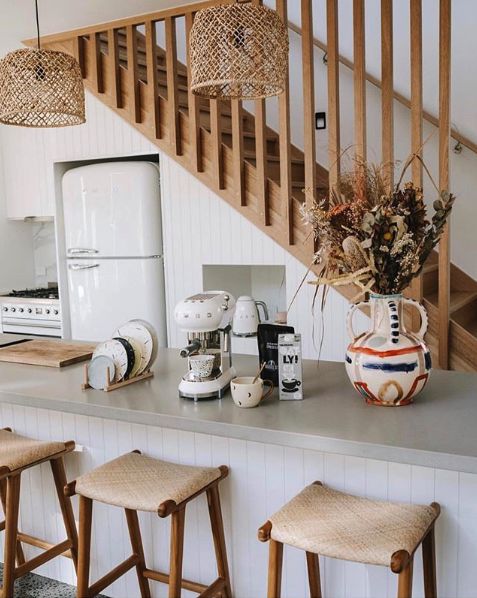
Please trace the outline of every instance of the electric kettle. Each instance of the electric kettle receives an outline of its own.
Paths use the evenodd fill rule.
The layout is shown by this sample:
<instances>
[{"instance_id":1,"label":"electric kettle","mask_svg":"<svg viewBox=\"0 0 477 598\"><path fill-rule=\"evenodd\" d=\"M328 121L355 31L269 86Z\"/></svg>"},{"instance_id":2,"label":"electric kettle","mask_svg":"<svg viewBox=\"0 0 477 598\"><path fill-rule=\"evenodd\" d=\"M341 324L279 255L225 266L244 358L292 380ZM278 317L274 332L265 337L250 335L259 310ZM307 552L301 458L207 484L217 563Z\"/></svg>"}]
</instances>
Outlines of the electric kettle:
<instances>
[{"instance_id":1,"label":"electric kettle","mask_svg":"<svg viewBox=\"0 0 477 598\"><path fill-rule=\"evenodd\" d=\"M240 296L237 300L232 325L232 331L235 336L245 337L256 336L258 325L261 321L258 309L259 305L263 310L263 315L265 322L269 317L267 306L264 301L255 301L251 296Z\"/></svg>"}]
</instances>

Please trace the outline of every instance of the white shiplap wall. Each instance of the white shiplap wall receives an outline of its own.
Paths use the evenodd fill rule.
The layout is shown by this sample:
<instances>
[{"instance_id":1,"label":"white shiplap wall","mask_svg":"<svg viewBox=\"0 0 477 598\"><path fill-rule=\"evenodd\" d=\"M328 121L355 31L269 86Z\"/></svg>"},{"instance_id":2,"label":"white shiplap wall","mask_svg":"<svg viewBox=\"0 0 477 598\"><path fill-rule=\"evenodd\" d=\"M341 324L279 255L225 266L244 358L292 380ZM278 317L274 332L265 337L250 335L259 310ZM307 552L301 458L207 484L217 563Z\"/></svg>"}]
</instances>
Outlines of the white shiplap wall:
<instances>
[{"instance_id":1,"label":"white shiplap wall","mask_svg":"<svg viewBox=\"0 0 477 598\"><path fill-rule=\"evenodd\" d=\"M207 465L230 465L230 476L222 485L222 501L235 598L261 598L266 595L267 545L257 542L256 531L271 514L307 484L318 479L336 488L364 496L420 503L439 502L443 508L437 527L438 584L440 598L477 598L475 563L477 556L477 475L346 456L155 427L44 410L1 403L0 408L0 426L11 426L18 432L42 439L74 439L84 447L84 452L69 455L66 460L68 480L118 455L137 448L150 455L186 464ZM322 578L325 596L332 598L393 598L396 594L396 577L384 568L324 559L322 563ZM55 541L64 537L48 466L42 465L22 475L21 525L25 531ZM119 510L95 503L92 578L96 578L128 555L129 544L123 513ZM201 497L189 506L187 515L184 575L205 583L214 578L214 560L205 498ZM149 514L142 514L145 551L152 566L168 570L169 522ZM305 598L307 594L304 556L299 550L286 549L283 585L283 598ZM127 576L115 583L105 594L114 598L139 598L134 572ZM74 576L71 563L65 559L58 559L40 568L40 573L72 583ZM415 555L414 598L423 597L421 554ZM165 586L153 584L154 598L168 596Z\"/></svg>"},{"instance_id":2,"label":"white shiplap wall","mask_svg":"<svg viewBox=\"0 0 477 598\"><path fill-rule=\"evenodd\" d=\"M305 267L168 156L160 154L163 215L164 247L166 269L166 297L168 313L169 344L174 347L181 346L183 339L172 318L174 305L181 299L202 289L202 264L284 265L286 269L286 295L289 303L306 273ZM29 211L23 204L35 196L36 209L45 214L55 215L55 163L81 161L102 158L157 153L159 149L92 95L87 93L87 123L81 126L47 130L20 129L20 135L15 127L7 128L3 140L5 157L5 183L11 216L18 215L18 210ZM304 284L290 312L289 321L303 336L303 352L305 357L316 357L321 335L321 320L318 306L316 316L312 314L314 287ZM323 359L342 360L347 342L344 321L348 303L337 293L330 291L325 312L325 333L322 354ZM28 176L24 175L24 164L17 156L26 156L28 160Z\"/></svg>"}]
</instances>

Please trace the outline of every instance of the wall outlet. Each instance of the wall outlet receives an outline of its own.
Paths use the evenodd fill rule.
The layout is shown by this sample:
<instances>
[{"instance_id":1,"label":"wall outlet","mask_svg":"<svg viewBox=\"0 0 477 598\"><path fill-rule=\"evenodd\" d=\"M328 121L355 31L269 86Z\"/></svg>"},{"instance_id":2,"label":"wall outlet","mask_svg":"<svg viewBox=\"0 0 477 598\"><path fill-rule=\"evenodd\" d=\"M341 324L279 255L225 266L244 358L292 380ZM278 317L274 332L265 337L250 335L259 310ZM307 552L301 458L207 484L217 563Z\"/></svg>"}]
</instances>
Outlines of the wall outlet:
<instances>
[{"instance_id":1,"label":"wall outlet","mask_svg":"<svg viewBox=\"0 0 477 598\"><path fill-rule=\"evenodd\" d=\"M316 112L315 115L315 126L317 130L321 130L326 129L326 112Z\"/></svg>"}]
</instances>

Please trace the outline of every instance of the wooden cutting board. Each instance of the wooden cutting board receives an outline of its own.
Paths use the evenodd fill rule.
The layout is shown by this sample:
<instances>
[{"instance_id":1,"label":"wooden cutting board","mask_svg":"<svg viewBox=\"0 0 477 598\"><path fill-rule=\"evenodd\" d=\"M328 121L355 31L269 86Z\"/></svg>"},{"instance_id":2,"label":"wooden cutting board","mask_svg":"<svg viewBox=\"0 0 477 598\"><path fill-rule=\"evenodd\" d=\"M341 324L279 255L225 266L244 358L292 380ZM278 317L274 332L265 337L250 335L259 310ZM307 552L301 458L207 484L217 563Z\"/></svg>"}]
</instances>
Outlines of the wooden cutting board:
<instances>
[{"instance_id":1,"label":"wooden cutting board","mask_svg":"<svg viewBox=\"0 0 477 598\"><path fill-rule=\"evenodd\" d=\"M0 362L7 362L54 367L62 367L90 359L94 350L96 345L71 341L51 340L37 340L35 339L15 345L8 346L0 349Z\"/></svg>"}]
</instances>

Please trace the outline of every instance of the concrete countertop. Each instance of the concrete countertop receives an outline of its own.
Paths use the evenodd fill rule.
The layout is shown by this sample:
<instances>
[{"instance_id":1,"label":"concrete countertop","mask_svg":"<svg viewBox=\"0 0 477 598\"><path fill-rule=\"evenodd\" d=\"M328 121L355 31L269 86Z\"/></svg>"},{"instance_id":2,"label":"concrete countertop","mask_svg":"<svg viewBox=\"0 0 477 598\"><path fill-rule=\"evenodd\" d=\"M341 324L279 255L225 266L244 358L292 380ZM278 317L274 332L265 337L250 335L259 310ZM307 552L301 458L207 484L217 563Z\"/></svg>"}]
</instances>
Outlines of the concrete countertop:
<instances>
[{"instance_id":1,"label":"concrete countertop","mask_svg":"<svg viewBox=\"0 0 477 598\"><path fill-rule=\"evenodd\" d=\"M477 375L434 371L426 388L411 406L392 408L368 406L351 386L342 363L304 361L304 401L278 401L277 392L255 409L241 409L235 406L229 394L221 401L204 401L197 403L177 397L177 386L186 364L174 349L160 350L154 369L154 378L107 393L93 390L81 391L84 363L59 369L0 362L0 401L8 403L216 435L295 447L473 473L477 473ZM254 374L257 368L257 357L235 356L234 363L239 375ZM12 422L0 422L5 426Z\"/></svg>"}]
</instances>

